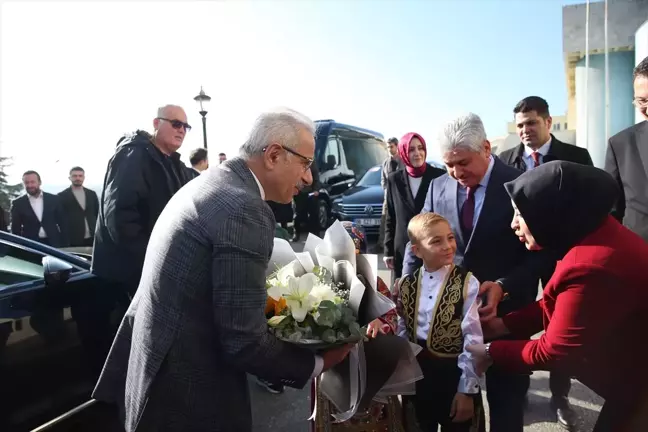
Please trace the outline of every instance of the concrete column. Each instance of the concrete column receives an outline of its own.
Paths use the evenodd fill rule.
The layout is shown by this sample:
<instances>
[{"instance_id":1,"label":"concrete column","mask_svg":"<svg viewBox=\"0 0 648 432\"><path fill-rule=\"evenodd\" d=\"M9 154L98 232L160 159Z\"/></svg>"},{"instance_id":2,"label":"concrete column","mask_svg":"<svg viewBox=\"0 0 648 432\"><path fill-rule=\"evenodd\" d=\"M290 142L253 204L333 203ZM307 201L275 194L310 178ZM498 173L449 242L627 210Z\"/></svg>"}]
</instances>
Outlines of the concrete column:
<instances>
[{"instance_id":1,"label":"concrete column","mask_svg":"<svg viewBox=\"0 0 648 432\"><path fill-rule=\"evenodd\" d=\"M635 34L635 66L639 64L644 58L648 57L648 21L645 21L639 28ZM635 122L638 123L644 120L640 113L635 109Z\"/></svg>"},{"instance_id":2,"label":"concrete column","mask_svg":"<svg viewBox=\"0 0 648 432\"><path fill-rule=\"evenodd\" d=\"M587 148L593 160L595 166L602 168L604 164L607 145L607 137L605 137L605 58L604 54L590 55L588 85L589 89L585 89L585 60L581 59L577 64L575 72L576 90L577 132L577 145ZM632 73L635 62L635 54L631 51L609 53L610 117L610 136L634 124L634 109L632 105L633 90L632 85ZM587 103L589 104L587 111L589 122L585 121L585 90L588 91Z\"/></svg>"}]
</instances>

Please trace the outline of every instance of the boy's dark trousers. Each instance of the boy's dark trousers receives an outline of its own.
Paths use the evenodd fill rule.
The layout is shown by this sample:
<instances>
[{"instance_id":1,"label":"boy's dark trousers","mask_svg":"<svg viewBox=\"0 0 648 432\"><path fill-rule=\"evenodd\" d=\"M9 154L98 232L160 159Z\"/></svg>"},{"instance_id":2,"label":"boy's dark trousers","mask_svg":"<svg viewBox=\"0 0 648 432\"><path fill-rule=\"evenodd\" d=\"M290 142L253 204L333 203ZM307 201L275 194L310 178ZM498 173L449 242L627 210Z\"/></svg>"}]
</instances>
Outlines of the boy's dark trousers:
<instances>
[{"instance_id":1,"label":"boy's dark trousers","mask_svg":"<svg viewBox=\"0 0 648 432\"><path fill-rule=\"evenodd\" d=\"M416 382L416 395L412 399L415 408L417 421L422 432L436 432L440 425L442 432L485 432L485 420L482 402L481 393L476 394L473 399L475 404L475 418L463 423L453 423L450 415L452 403L457 392L458 383L462 373L457 364L457 358L441 358L435 357L424 348L417 358L425 379ZM479 424L474 424L476 418Z\"/></svg>"}]
</instances>

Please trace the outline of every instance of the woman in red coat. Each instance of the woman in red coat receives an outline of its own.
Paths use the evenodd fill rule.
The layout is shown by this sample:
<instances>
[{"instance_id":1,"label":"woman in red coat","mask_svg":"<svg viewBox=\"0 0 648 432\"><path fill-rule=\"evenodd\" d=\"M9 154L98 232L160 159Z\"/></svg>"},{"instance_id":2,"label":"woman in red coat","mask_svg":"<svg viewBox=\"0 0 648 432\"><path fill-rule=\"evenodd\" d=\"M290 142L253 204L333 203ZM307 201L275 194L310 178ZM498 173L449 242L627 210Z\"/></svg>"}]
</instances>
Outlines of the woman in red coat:
<instances>
[{"instance_id":1,"label":"woman in red coat","mask_svg":"<svg viewBox=\"0 0 648 432\"><path fill-rule=\"evenodd\" d=\"M484 368L492 363L511 371L528 372L534 370L562 369L606 399L594 432L615 432L629 430L629 423L640 408L642 397L648 386L648 344L644 338L648 329L648 244L608 215L618 194L616 183L607 173L597 168L561 161L544 164L505 185L515 207L515 215L511 226L528 249L555 254L558 261L554 274L546 286L541 300L524 309L494 320L484 325L485 336L492 337L508 334L519 336L520 340L498 340L486 345L475 346L472 350L479 365ZM544 334L538 340L522 340L543 330Z\"/></svg>"}]
</instances>

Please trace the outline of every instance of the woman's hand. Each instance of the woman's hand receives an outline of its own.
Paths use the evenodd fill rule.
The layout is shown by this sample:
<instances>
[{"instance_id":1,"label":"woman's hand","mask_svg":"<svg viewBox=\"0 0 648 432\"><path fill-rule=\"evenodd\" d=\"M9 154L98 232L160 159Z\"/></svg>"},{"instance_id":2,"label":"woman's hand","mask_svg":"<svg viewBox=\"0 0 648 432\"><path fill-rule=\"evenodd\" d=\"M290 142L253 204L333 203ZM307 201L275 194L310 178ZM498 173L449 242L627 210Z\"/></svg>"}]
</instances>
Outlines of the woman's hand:
<instances>
[{"instance_id":1,"label":"woman's hand","mask_svg":"<svg viewBox=\"0 0 648 432\"><path fill-rule=\"evenodd\" d=\"M506 335L510 333L508 329L505 325L502 318L496 318L486 322L482 322L482 328L484 340L492 340Z\"/></svg>"},{"instance_id":2,"label":"woman's hand","mask_svg":"<svg viewBox=\"0 0 648 432\"><path fill-rule=\"evenodd\" d=\"M385 330L384 329L385 323L383 323L380 319L376 319L369 323L366 334L370 338L375 338L379 333L382 334L386 334Z\"/></svg>"},{"instance_id":3,"label":"woman's hand","mask_svg":"<svg viewBox=\"0 0 648 432\"><path fill-rule=\"evenodd\" d=\"M486 344L474 344L466 347L466 350L472 354L474 366L478 375L483 375L486 371L492 364L492 360L486 351Z\"/></svg>"},{"instance_id":4,"label":"woman's hand","mask_svg":"<svg viewBox=\"0 0 648 432\"><path fill-rule=\"evenodd\" d=\"M474 402L473 398L469 395L462 393L456 393L452 403L451 408L450 416L453 423L460 423L465 422L469 420L473 417L474 413Z\"/></svg>"},{"instance_id":5,"label":"woman's hand","mask_svg":"<svg viewBox=\"0 0 648 432\"><path fill-rule=\"evenodd\" d=\"M502 287L498 282L485 281L481 284L479 294L481 296L485 294L487 298L487 304L479 308L480 319L483 324L493 319L497 316L497 308L504 295Z\"/></svg>"}]
</instances>

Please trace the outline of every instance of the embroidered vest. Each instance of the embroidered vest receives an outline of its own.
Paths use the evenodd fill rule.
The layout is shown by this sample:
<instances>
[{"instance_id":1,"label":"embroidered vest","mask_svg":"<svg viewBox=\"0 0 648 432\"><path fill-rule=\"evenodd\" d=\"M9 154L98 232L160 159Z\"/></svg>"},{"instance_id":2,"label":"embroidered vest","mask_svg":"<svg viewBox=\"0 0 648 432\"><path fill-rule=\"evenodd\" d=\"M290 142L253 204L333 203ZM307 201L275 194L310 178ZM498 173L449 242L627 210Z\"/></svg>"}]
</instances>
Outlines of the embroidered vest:
<instances>
[{"instance_id":1,"label":"embroidered vest","mask_svg":"<svg viewBox=\"0 0 648 432\"><path fill-rule=\"evenodd\" d=\"M464 301L467 296L468 283L472 274L461 267L453 265L447 274L441 286L441 290L438 295L434 307L426 344L428 350L434 355L440 357L458 357L463 351L463 334L461 326L463 315L463 309ZM421 282L423 269L419 268L413 275L405 275L401 278L400 287L400 294L402 306L402 314L406 327L408 339L414 343L418 343L417 328Z\"/></svg>"}]
</instances>

